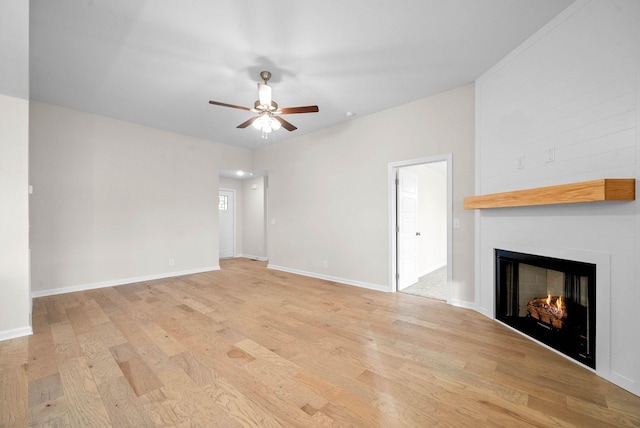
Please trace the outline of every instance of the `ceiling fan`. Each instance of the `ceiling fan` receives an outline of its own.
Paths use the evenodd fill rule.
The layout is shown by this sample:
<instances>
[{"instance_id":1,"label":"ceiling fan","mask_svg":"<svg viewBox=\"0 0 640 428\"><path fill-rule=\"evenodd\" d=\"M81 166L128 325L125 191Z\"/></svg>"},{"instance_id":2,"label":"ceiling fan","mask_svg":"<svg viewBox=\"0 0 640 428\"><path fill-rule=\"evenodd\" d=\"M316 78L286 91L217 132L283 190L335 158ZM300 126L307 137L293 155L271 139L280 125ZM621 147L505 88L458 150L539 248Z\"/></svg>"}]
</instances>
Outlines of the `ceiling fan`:
<instances>
[{"instance_id":1,"label":"ceiling fan","mask_svg":"<svg viewBox=\"0 0 640 428\"><path fill-rule=\"evenodd\" d=\"M215 101L209 101L210 104L250 111L258 114L237 126L237 128L245 128L251 125L262 131L262 138L267 138L267 134L282 127L292 132L298 128L284 119L279 115L319 112L318 106L315 105L311 106L291 107L279 108L277 103L272 100L271 95L271 87L267 84L272 74L268 71L261 71L260 76L264 83L258 83L258 90L259 100L255 101L253 108L241 106Z\"/></svg>"}]
</instances>

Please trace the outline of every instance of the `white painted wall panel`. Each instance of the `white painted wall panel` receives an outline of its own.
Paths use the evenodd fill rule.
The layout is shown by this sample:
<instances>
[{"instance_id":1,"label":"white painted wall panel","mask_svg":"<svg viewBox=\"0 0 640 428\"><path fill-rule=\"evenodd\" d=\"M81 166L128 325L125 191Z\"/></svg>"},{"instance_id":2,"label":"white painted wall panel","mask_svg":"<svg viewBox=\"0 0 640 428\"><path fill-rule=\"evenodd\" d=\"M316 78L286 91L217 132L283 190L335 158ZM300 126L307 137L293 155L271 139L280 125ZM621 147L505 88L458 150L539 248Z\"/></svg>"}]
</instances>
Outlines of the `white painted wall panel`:
<instances>
[{"instance_id":1,"label":"white painted wall panel","mask_svg":"<svg viewBox=\"0 0 640 428\"><path fill-rule=\"evenodd\" d=\"M578 1L478 80L476 84L477 131L476 192L482 194L602 178L640 178L638 164L639 140L640 2L629 0ZM498 245L539 249L556 254L585 254L611 261L598 267L610 272L606 278L598 278L598 374L640 395L640 366L636 363L640 350L640 316L635 308L639 294L640 212L638 201L485 210L478 214L478 303L480 311L493 318L493 249ZM546 151L554 148L555 160L548 163ZM518 156L525 156L524 168L517 168Z\"/></svg>"}]
</instances>

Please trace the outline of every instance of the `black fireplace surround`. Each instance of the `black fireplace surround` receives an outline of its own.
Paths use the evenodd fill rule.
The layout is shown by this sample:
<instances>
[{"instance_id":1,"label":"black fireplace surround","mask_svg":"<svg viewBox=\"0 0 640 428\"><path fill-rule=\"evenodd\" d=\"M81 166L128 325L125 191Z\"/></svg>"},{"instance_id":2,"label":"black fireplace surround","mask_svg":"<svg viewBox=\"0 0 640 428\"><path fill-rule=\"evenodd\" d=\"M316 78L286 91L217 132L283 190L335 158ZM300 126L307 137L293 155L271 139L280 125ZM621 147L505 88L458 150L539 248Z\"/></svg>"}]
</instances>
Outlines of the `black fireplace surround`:
<instances>
[{"instance_id":1,"label":"black fireplace surround","mask_svg":"<svg viewBox=\"0 0 640 428\"><path fill-rule=\"evenodd\" d=\"M496 319L588 366L595 369L595 336L596 324L595 297L596 265L582 262L558 259L495 249Z\"/></svg>"}]
</instances>

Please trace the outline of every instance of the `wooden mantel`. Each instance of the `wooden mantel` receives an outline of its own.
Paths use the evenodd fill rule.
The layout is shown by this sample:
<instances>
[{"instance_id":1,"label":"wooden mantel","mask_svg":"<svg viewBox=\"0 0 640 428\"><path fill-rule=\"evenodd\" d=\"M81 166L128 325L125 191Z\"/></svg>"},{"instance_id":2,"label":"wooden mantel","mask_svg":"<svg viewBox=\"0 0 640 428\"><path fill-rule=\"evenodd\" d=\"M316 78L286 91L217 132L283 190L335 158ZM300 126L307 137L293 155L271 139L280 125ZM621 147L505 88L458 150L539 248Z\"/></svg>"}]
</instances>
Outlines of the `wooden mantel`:
<instances>
[{"instance_id":1,"label":"wooden mantel","mask_svg":"<svg viewBox=\"0 0 640 428\"><path fill-rule=\"evenodd\" d=\"M475 196L464 198L464 208L468 210L473 209L479 209L526 206L611 201L630 201L635 200L635 179L613 179L609 178L559 185Z\"/></svg>"}]
</instances>

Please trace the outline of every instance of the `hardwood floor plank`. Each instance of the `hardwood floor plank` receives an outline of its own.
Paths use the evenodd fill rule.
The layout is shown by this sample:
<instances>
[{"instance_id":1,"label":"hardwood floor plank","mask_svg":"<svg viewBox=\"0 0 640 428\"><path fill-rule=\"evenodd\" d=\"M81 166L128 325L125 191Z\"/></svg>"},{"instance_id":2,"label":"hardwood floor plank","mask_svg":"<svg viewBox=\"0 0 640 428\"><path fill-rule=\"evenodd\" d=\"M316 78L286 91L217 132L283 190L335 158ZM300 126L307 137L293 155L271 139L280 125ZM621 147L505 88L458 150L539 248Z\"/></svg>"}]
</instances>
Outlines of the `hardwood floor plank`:
<instances>
[{"instance_id":1,"label":"hardwood floor plank","mask_svg":"<svg viewBox=\"0 0 640 428\"><path fill-rule=\"evenodd\" d=\"M126 339L125 344L131 345L139 356L144 359L145 364L153 371L158 373L161 369L171 368L170 357L163 352L142 330L139 322L146 322L143 317L137 316L133 310L130 316L115 316L111 317L114 324Z\"/></svg>"},{"instance_id":2,"label":"hardwood floor plank","mask_svg":"<svg viewBox=\"0 0 640 428\"><path fill-rule=\"evenodd\" d=\"M0 366L20 366L29 362L28 347L29 341L27 336L1 342L0 343Z\"/></svg>"},{"instance_id":3,"label":"hardwood floor plank","mask_svg":"<svg viewBox=\"0 0 640 428\"><path fill-rule=\"evenodd\" d=\"M350 394L362 401L369 402L376 398L376 391L365 384L357 380L356 377L362 370L362 366L357 374L353 374L351 369L345 373L341 372L339 368L336 368L330 364L324 364L328 360L320 355L317 359L310 355L306 355L303 357L291 359L302 367L312 375L325 380L336 386L341 391L340 395Z\"/></svg>"},{"instance_id":4,"label":"hardwood floor plank","mask_svg":"<svg viewBox=\"0 0 640 428\"><path fill-rule=\"evenodd\" d=\"M60 322L67 321L65 306L62 299L69 296L61 297L63 296L51 296L43 298L44 304L46 308L46 319L49 324L54 324Z\"/></svg>"},{"instance_id":5,"label":"hardwood floor plank","mask_svg":"<svg viewBox=\"0 0 640 428\"><path fill-rule=\"evenodd\" d=\"M85 291L85 295L93 302L97 305L107 318L108 317L114 315L122 315L123 313L121 306L119 306L117 302L109 298L108 295L113 292L112 286L104 288Z\"/></svg>"},{"instance_id":6,"label":"hardwood floor plank","mask_svg":"<svg viewBox=\"0 0 640 428\"><path fill-rule=\"evenodd\" d=\"M49 401L53 401L64 395L62 381L59 372L36 380L32 380L28 384L29 397L28 402L29 408Z\"/></svg>"},{"instance_id":7,"label":"hardwood floor plank","mask_svg":"<svg viewBox=\"0 0 640 428\"><path fill-rule=\"evenodd\" d=\"M180 415L193 426L241 426L241 424L236 422L206 393L204 388L199 387L185 372L176 367L169 370L165 370L158 374L163 384L162 391L169 401L174 403L174 410L176 414Z\"/></svg>"},{"instance_id":8,"label":"hardwood floor plank","mask_svg":"<svg viewBox=\"0 0 640 428\"><path fill-rule=\"evenodd\" d=\"M202 363L190 352L184 352L182 353L171 357L171 360L187 374L198 386L203 387L212 383L215 381L216 377L215 371L210 367Z\"/></svg>"},{"instance_id":9,"label":"hardwood floor plank","mask_svg":"<svg viewBox=\"0 0 640 428\"><path fill-rule=\"evenodd\" d=\"M568 408L566 399L561 401L555 400L548 400L531 395L529 398L528 407L562 421L580 426L595 426L605 428L609 428L620 427L619 423L607 419L601 416L594 417L583 412L577 412Z\"/></svg>"},{"instance_id":10,"label":"hardwood floor plank","mask_svg":"<svg viewBox=\"0 0 640 428\"><path fill-rule=\"evenodd\" d=\"M81 352L86 359L95 383L99 386L104 383L122 376L122 372L113 357L108 347L103 343L99 334L95 332L91 332L78 337L78 341L80 345Z\"/></svg>"},{"instance_id":11,"label":"hardwood floor plank","mask_svg":"<svg viewBox=\"0 0 640 428\"><path fill-rule=\"evenodd\" d=\"M12 365L2 363L4 364L0 365L0 427L27 426L28 394L26 364Z\"/></svg>"},{"instance_id":12,"label":"hardwood floor plank","mask_svg":"<svg viewBox=\"0 0 640 428\"><path fill-rule=\"evenodd\" d=\"M222 270L35 299L33 307L34 335L0 343L0 426L163 426L334 427L338 426L377 427L421 426L462 427L640 427L640 398L609 383L595 374L476 312L401 293L383 293L267 269L266 263L242 259L221 260Z\"/></svg>"},{"instance_id":13,"label":"hardwood floor plank","mask_svg":"<svg viewBox=\"0 0 640 428\"><path fill-rule=\"evenodd\" d=\"M93 324L87 313L84 311L84 305L71 308L66 309L67 316L70 323L76 336L92 331L93 327Z\"/></svg>"},{"instance_id":14,"label":"hardwood floor plank","mask_svg":"<svg viewBox=\"0 0 640 428\"><path fill-rule=\"evenodd\" d=\"M119 427L139 427L152 426L154 421L147 415L137 401L137 398L126 379L122 376L112 377L98 385L99 392L111 421L112 426Z\"/></svg>"},{"instance_id":15,"label":"hardwood floor plank","mask_svg":"<svg viewBox=\"0 0 640 428\"><path fill-rule=\"evenodd\" d=\"M27 373L29 380L38 379L48 375L53 374L58 372L58 363L56 358L52 358L55 349L53 339L50 328L43 328L29 337L28 344L28 358Z\"/></svg>"},{"instance_id":16,"label":"hardwood floor plank","mask_svg":"<svg viewBox=\"0 0 640 428\"><path fill-rule=\"evenodd\" d=\"M58 322L51 324L51 333L53 340L54 348L54 352L59 362L61 362L80 355L80 351L76 336L71 324L68 320Z\"/></svg>"},{"instance_id":17,"label":"hardwood floor plank","mask_svg":"<svg viewBox=\"0 0 640 428\"><path fill-rule=\"evenodd\" d=\"M372 405L368 402L363 401L350 394L338 396L335 401L329 403L318 411L335 422L337 426L352 426L354 420L358 422L356 426L369 427L392 427L405 425L394 416L381 412L376 406ZM423 420L411 421L418 426L423 426Z\"/></svg>"},{"instance_id":18,"label":"hardwood floor plank","mask_svg":"<svg viewBox=\"0 0 640 428\"><path fill-rule=\"evenodd\" d=\"M573 412L582 414L590 418L590 420L596 421L601 420L619 427L640 427L640 415L624 411L620 412L616 407L610 404L606 408L589 402L588 403L570 396L568 396L566 400L567 408Z\"/></svg>"},{"instance_id":19,"label":"hardwood floor plank","mask_svg":"<svg viewBox=\"0 0 640 428\"><path fill-rule=\"evenodd\" d=\"M110 425L110 420L89 368L84 357L76 357L60 363L60 376L62 380L71 426L88 427L104 427Z\"/></svg>"},{"instance_id":20,"label":"hardwood floor plank","mask_svg":"<svg viewBox=\"0 0 640 428\"><path fill-rule=\"evenodd\" d=\"M264 361L284 371L288 374L293 375L299 372L301 368L295 364L248 338L234 344L234 348L242 349L257 360Z\"/></svg>"},{"instance_id":21,"label":"hardwood floor plank","mask_svg":"<svg viewBox=\"0 0 640 428\"><path fill-rule=\"evenodd\" d=\"M53 427L69 427L74 426L71 421L70 411L67 407L67 398L63 396L50 401L45 402L34 406L29 407L28 416L28 427L35 427L50 428ZM27 426L26 424L22 426Z\"/></svg>"},{"instance_id":22,"label":"hardwood floor plank","mask_svg":"<svg viewBox=\"0 0 640 428\"><path fill-rule=\"evenodd\" d=\"M92 326L97 326L104 323L109 323L110 321L107 315L103 311L101 306L93 299L89 299L83 303L82 308L84 312L90 320Z\"/></svg>"},{"instance_id":23,"label":"hardwood floor plank","mask_svg":"<svg viewBox=\"0 0 640 428\"><path fill-rule=\"evenodd\" d=\"M215 374L205 389L208 395L231 417L236 420L245 427L279 427L283 426L276 416L270 414L255 403L241 392L225 379L221 376Z\"/></svg>"},{"instance_id":24,"label":"hardwood floor plank","mask_svg":"<svg viewBox=\"0 0 640 428\"><path fill-rule=\"evenodd\" d=\"M317 425L313 419L299 407L289 401L283 400L281 394L277 393L279 388L264 383L252 376L250 371L243 369L249 361L243 359L244 363L238 366L234 357L225 356L219 357L209 352L197 353L196 357L205 364L215 368L215 381L213 386L229 393L231 398L239 396L242 401L245 396L249 403L253 403L261 409L274 417L285 426L299 426L312 427ZM225 395L219 397L215 395L216 400L225 400L230 399ZM252 356L250 361L257 361Z\"/></svg>"},{"instance_id":25,"label":"hardwood floor plank","mask_svg":"<svg viewBox=\"0 0 640 428\"><path fill-rule=\"evenodd\" d=\"M145 320L140 320L139 323L141 330L168 356L176 355L187 351L184 345L172 336L165 330L156 323Z\"/></svg>"},{"instance_id":26,"label":"hardwood floor plank","mask_svg":"<svg viewBox=\"0 0 640 428\"><path fill-rule=\"evenodd\" d=\"M163 384L131 345L127 343L110 348L111 354L118 365L122 373L133 389L137 396L143 395L153 390L161 388Z\"/></svg>"}]
</instances>

